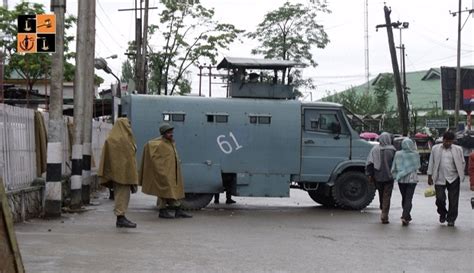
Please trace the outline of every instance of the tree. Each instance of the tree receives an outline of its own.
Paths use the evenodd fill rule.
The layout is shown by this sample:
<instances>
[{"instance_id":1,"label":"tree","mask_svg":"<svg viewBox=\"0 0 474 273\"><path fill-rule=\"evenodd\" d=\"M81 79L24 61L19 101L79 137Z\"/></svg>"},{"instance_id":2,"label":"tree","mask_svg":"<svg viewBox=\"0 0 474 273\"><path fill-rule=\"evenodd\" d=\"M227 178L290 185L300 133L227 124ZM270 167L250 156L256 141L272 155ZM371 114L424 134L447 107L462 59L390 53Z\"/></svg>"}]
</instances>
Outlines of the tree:
<instances>
[{"instance_id":1,"label":"tree","mask_svg":"<svg viewBox=\"0 0 474 273\"><path fill-rule=\"evenodd\" d=\"M127 59L127 60L122 63L122 67L121 72L122 73L121 78L121 82L128 82L135 79L134 64L132 64L132 61Z\"/></svg>"},{"instance_id":2,"label":"tree","mask_svg":"<svg viewBox=\"0 0 474 273\"><path fill-rule=\"evenodd\" d=\"M248 33L247 37L260 41L260 46L252 50L252 54L262 54L265 58L285 60L294 60L303 63L308 63L315 68L318 64L314 59L311 51L314 46L323 49L329 42L328 36L324 29L323 25L316 21L320 13L332 13L327 7L326 0L311 0L306 6L300 3L294 4L287 2L279 8L266 14L263 21L259 23L255 32ZM301 72L291 73L291 71L283 71L283 84L287 73L288 79L293 78L293 84L296 86L306 86L310 88L315 88L311 80L302 78Z\"/></svg>"},{"instance_id":3,"label":"tree","mask_svg":"<svg viewBox=\"0 0 474 273\"><path fill-rule=\"evenodd\" d=\"M376 113L381 113L386 112L388 105L388 97L391 91L392 92L393 92L394 86L394 79L392 74L381 74L381 78L377 81L377 83L374 88L374 94L376 103L375 108L376 106Z\"/></svg>"},{"instance_id":4,"label":"tree","mask_svg":"<svg viewBox=\"0 0 474 273\"><path fill-rule=\"evenodd\" d=\"M375 96L370 94L364 93L359 93L353 88L340 93L332 94L327 94L329 95L321 100L325 101L334 102L341 104L352 112L356 114L366 115L375 113L376 100Z\"/></svg>"},{"instance_id":5,"label":"tree","mask_svg":"<svg viewBox=\"0 0 474 273\"><path fill-rule=\"evenodd\" d=\"M151 79L149 87L151 91L159 94L163 87L165 95L172 95L178 88L180 93L189 91L190 81L184 77L191 65L195 64L200 60L206 59L212 64L217 63L216 59L221 49L227 49L229 45L237 39L242 30L236 29L234 25L218 23L212 19L214 15L214 10L206 8L195 1L162 1L163 7L160 16L160 24L149 26L150 36L156 34L161 36L160 40L165 42L163 48L155 52L152 50L148 61L150 70Z\"/></svg>"},{"instance_id":6,"label":"tree","mask_svg":"<svg viewBox=\"0 0 474 273\"><path fill-rule=\"evenodd\" d=\"M41 14L45 13L43 4L22 2L15 6L14 10L8 10L4 7L0 7L0 31L4 33L4 38L0 40L0 48L3 47L6 49L6 55L5 78L11 77L14 72L26 81L28 88L28 92L32 91L33 86L37 80L42 79L46 77L50 78L51 64L51 56L45 53L31 54L20 54L16 53L17 39L17 19L18 15L35 14ZM73 81L74 77L74 66L67 61L75 56L75 52L70 52L69 43L74 40L74 36L70 36L66 35L64 44L65 48L65 52L64 56L65 60L64 81ZM65 30L70 29L76 21L75 16L68 16L65 20Z\"/></svg>"}]
</instances>

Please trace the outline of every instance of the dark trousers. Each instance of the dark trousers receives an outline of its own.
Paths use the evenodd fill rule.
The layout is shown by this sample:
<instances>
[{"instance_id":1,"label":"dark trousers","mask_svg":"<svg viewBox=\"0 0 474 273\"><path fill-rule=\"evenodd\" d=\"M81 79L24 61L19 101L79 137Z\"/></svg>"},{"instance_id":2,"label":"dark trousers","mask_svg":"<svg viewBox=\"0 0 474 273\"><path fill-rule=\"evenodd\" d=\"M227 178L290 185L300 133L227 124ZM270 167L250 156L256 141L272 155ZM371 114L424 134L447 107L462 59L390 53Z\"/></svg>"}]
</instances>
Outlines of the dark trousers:
<instances>
[{"instance_id":1,"label":"dark trousers","mask_svg":"<svg viewBox=\"0 0 474 273\"><path fill-rule=\"evenodd\" d=\"M460 181L459 177L453 182L448 184L447 180L445 185L435 185L436 197L436 201L437 211L440 216L446 216L446 220L449 222L455 222L458 214L458 208L460 188ZM446 189L448 191L448 195L449 207L447 211L446 207Z\"/></svg>"},{"instance_id":2,"label":"dark trousers","mask_svg":"<svg viewBox=\"0 0 474 273\"><path fill-rule=\"evenodd\" d=\"M226 195L226 201L227 201L232 199L232 181L228 179L225 179L223 183L224 188ZM216 193L214 196L214 203L219 203L219 193Z\"/></svg>"},{"instance_id":3,"label":"dark trousers","mask_svg":"<svg viewBox=\"0 0 474 273\"><path fill-rule=\"evenodd\" d=\"M226 201L232 199L232 195L230 191L231 190L226 190ZM214 201L215 203L219 203L219 198L220 194L218 193L217 192L214 196Z\"/></svg>"},{"instance_id":4,"label":"dark trousers","mask_svg":"<svg viewBox=\"0 0 474 273\"><path fill-rule=\"evenodd\" d=\"M402 218L406 220L407 221L411 221L412 219L411 217L412 201L415 190L417 184L415 183L398 183L400 192L402 197L402 207L403 211L402 214Z\"/></svg>"},{"instance_id":5,"label":"dark trousers","mask_svg":"<svg viewBox=\"0 0 474 273\"><path fill-rule=\"evenodd\" d=\"M380 204L380 207L382 211L381 220L388 220L388 218L390 207L391 197L393 189L394 182L392 181L388 181L386 182L377 182L376 185L378 191Z\"/></svg>"}]
</instances>

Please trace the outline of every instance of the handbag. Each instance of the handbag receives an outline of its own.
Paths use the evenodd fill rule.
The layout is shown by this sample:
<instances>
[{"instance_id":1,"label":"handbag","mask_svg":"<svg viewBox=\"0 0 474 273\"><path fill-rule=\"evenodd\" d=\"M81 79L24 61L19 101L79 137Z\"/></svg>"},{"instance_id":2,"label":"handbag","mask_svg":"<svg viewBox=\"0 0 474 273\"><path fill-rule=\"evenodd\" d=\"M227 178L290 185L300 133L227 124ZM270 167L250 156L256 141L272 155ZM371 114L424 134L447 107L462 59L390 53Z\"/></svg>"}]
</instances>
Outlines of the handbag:
<instances>
[{"instance_id":1,"label":"handbag","mask_svg":"<svg viewBox=\"0 0 474 273\"><path fill-rule=\"evenodd\" d=\"M425 189L424 194L425 197L432 197L436 195L436 191L435 191L434 187L429 187Z\"/></svg>"}]
</instances>

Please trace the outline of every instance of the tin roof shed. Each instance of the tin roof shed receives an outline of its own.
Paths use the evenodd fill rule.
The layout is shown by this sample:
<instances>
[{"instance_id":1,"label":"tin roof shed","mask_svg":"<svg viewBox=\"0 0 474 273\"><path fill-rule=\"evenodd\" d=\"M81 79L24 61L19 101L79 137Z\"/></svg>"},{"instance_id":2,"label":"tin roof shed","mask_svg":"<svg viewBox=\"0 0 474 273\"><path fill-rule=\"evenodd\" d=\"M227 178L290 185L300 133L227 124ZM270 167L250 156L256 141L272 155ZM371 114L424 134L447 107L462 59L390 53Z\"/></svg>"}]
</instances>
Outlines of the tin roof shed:
<instances>
[{"instance_id":1,"label":"tin roof shed","mask_svg":"<svg viewBox=\"0 0 474 273\"><path fill-rule=\"evenodd\" d=\"M262 69L281 70L289 67L302 66L304 65L295 61L281 60L264 59L244 58L230 57L226 57L218 64L217 69L231 69L235 68L256 69Z\"/></svg>"}]
</instances>

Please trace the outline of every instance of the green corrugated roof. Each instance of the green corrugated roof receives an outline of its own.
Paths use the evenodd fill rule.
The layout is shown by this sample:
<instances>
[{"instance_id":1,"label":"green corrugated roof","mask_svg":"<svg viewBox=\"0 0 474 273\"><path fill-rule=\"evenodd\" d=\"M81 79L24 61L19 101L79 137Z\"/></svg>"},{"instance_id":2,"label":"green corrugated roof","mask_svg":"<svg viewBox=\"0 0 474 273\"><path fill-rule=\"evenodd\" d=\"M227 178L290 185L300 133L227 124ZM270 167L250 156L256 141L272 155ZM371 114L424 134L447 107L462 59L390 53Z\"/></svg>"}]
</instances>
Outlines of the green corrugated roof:
<instances>
[{"instance_id":1,"label":"green corrugated roof","mask_svg":"<svg viewBox=\"0 0 474 273\"><path fill-rule=\"evenodd\" d=\"M435 105L436 100L438 107L442 107L441 81L439 68L433 68L429 70L410 72L406 72L406 80L409 91L408 99L410 104L416 109L433 109ZM397 100L395 88L390 93L389 98L388 109L392 108L397 110ZM370 81L370 93L374 92L375 82L379 79L382 74L380 74ZM357 93L366 92L367 84L357 86L353 88ZM383 73L387 75L392 73Z\"/></svg>"},{"instance_id":2,"label":"green corrugated roof","mask_svg":"<svg viewBox=\"0 0 474 273\"><path fill-rule=\"evenodd\" d=\"M437 102L437 108L442 108L441 74L440 72L440 68L432 68L428 70L409 72L406 73L406 80L409 91L408 99L410 104L414 109L423 110L433 110ZM389 97L388 110L392 109L397 109L397 100L395 88L390 93ZM370 92L373 93L375 85L373 84L384 74L393 74L391 73L382 73L373 79L369 81L370 85ZM367 87L367 83L363 84L352 88L359 94L366 91ZM462 68L474 68L474 66L465 66ZM350 90L348 89L342 92Z\"/></svg>"}]
</instances>

